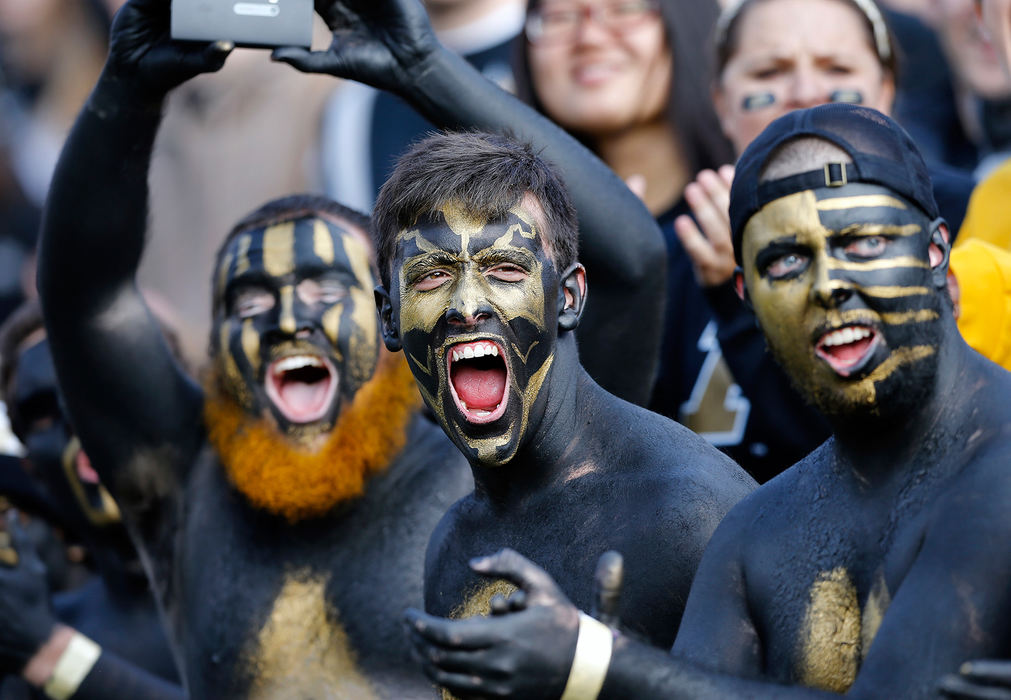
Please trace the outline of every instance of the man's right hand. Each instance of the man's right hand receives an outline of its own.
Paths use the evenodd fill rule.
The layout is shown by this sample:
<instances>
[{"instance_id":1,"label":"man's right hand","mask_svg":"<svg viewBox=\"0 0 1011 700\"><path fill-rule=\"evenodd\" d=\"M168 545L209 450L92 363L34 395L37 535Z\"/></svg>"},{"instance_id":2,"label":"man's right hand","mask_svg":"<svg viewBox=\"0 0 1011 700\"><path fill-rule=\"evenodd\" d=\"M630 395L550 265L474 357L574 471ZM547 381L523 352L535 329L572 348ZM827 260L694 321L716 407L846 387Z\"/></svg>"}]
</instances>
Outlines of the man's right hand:
<instances>
[{"instance_id":1,"label":"man's right hand","mask_svg":"<svg viewBox=\"0 0 1011 700\"><path fill-rule=\"evenodd\" d=\"M425 70L426 60L440 47L420 0L316 0L316 9L333 33L333 42L327 51L311 52L301 48L287 47L276 49L272 57L307 73L324 73L364 83L379 89L401 94Z\"/></svg>"},{"instance_id":2,"label":"man's right hand","mask_svg":"<svg viewBox=\"0 0 1011 700\"><path fill-rule=\"evenodd\" d=\"M110 50L104 77L127 82L137 94L159 99L175 87L200 74L219 71L234 46L231 42L198 43L173 41L170 37L170 0L129 0L118 12L113 21L110 37Z\"/></svg>"}]
</instances>

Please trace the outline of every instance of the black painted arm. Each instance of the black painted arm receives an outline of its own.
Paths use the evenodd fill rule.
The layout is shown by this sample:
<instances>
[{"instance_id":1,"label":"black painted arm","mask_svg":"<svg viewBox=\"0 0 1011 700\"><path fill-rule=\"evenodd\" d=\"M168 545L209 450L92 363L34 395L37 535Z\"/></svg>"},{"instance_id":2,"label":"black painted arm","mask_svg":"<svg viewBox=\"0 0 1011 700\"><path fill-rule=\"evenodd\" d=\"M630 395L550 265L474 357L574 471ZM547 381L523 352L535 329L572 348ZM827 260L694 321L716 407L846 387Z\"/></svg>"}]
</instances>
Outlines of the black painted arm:
<instances>
[{"instance_id":1,"label":"black painted arm","mask_svg":"<svg viewBox=\"0 0 1011 700\"><path fill-rule=\"evenodd\" d=\"M182 687L170 683L104 650L77 690L71 697L75 700L115 700L119 698L132 700L140 698L147 700L184 700L187 696Z\"/></svg>"},{"instance_id":2,"label":"black painted arm","mask_svg":"<svg viewBox=\"0 0 1011 700\"><path fill-rule=\"evenodd\" d=\"M113 26L109 59L98 82L70 134L56 169L44 215L39 252L39 288L56 369L69 412L89 456L121 506L129 508L171 490L172 470L190 462L179 455L194 453L199 436L201 393L175 362L157 325L139 293L135 277L144 245L148 196L147 172L165 96L172 87L195 74L221 66L229 47L176 48L168 39L168 4L159 0L131 0L118 14Z\"/></svg>"},{"instance_id":3,"label":"black painted arm","mask_svg":"<svg viewBox=\"0 0 1011 700\"><path fill-rule=\"evenodd\" d=\"M311 53L295 49L276 50L275 56L305 71L328 73L363 82L399 94L432 123L449 130L477 129L508 134L530 143L559 168L578 213L581 237L581 260L588 270L590 296L578 333L582 345L581 361L592 377L605 388L623 398L646 406L650 397L659 358L665 297L666 250L660 230L644 205L605 164L560 128L492 83L460 57L438 44L419 0L324 0L316 6L335 32L334 44L328 52Z\"/></svg>"}]
</instances>

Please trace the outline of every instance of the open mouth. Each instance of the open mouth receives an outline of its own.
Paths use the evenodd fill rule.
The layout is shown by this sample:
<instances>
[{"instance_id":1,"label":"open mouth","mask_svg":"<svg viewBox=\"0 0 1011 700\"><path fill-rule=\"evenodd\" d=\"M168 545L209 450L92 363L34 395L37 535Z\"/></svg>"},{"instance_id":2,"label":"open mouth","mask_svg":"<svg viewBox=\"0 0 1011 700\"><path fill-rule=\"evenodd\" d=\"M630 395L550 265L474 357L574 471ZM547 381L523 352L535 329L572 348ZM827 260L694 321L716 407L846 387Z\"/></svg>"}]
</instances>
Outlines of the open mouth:
<instances>
[{"instance_id":1,"label":"open mouth","mask_svg":"<svg viewBox=\"0 0 1011 700\"><path fill-rule=\"evenodd\" d=\"M868 326L852 325L825 333L816 343L816 354L830 365L839 376L848 377L858 372L867 364L874 353L880 340L880 336L876 330Z\"/></svg>"},{"instance_id":2,"label":"open mouth","mask_svg":"<svg viewBox=\"0 0 1011 700\"><path fill-rule=\"evenodd\" d=\"M450 389L457 407L468 422L479 424L492 423L504 414L508 396L508 369L502 348L493 341L481 340L452 346L447 351Z\"/></svg>"},{"instance_id":3,"label":"open mouth","mask_svg":"<svg viewBox=\"0 0 1011 700\"><path fill-rule=\"evenodd\" d=\"M282 357L272 362L266 371L265 386L267 395L281 413L289 422L299 424L315 422L325 417L333 402L338 387L338 375L332 364L326 358L316 355L299 354Z\"/></svg>"}]
</instances>

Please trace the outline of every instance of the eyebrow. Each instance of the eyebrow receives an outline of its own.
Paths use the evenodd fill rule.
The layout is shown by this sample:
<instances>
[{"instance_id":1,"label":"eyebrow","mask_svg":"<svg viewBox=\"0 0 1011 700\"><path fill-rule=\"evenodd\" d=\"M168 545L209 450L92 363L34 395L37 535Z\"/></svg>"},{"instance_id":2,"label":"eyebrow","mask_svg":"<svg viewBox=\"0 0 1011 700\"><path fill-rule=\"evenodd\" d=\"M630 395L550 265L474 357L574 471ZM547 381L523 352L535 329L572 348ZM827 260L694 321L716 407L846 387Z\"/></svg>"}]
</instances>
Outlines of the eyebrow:
<instances>
[{"instance_id":1,"label":"eyebrow","mask_svg":"<svg viewBox=\"0 0 1011 700\"><path fill-rule=\"evenodd\" d=\"M518 249L486 248L476 253L474 257L479 264L492 264L498 262L510 262L525 267L530 265L536 259L533 253L529 251Z\"/></svg>"},{"instance_id":2,"label":"eyebrow","mask_svg":"<svg viewBox=\"0 0 1011 700\"><path fill-rule=\"evenodd\" d=\"M839 237L862 236L869 237L885 235L904 237L916 235L924 229L920 224L912 223L899 225L891 224L865 223L853 223L832 233L833 237Z\"/></svg>"}]
</instances>

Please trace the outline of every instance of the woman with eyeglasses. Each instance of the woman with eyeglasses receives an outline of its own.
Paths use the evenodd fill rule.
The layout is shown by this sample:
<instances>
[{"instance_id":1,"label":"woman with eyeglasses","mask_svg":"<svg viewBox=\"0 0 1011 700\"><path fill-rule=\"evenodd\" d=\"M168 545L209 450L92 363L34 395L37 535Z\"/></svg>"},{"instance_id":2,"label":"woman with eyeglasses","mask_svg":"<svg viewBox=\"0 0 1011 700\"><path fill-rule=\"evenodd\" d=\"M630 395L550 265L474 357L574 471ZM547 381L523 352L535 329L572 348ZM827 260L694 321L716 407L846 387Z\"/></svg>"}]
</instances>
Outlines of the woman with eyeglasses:
<instances>
[{"instance_id":1,"label":"woman with eyeglasses","mask_svg":"<svg viewBox=\"0 0 1011 700\"><path fill-rule=\"evenodd\" d=\"M717 319L693 272L692 261L678 237L674 221L691 218L691 189L685 190L700 170L713 169L733 161L733 150L723 134L711 100L711 40L720 5L709 0L531 0L515 71L521 96L579 138L637 191L657 218L668 247L668 290L663 351L651 408L683 423L729 454L760 481L799 459L809 448L809 440L762 428L754 406L739 388L719 346ZM822 425L804 411L796 417L800 434L822 434ZM789 411L773 404L773 413Z\"/></svg>"}]
</instances>

